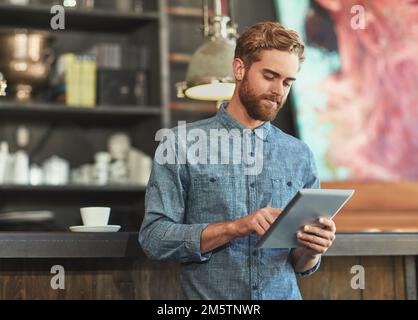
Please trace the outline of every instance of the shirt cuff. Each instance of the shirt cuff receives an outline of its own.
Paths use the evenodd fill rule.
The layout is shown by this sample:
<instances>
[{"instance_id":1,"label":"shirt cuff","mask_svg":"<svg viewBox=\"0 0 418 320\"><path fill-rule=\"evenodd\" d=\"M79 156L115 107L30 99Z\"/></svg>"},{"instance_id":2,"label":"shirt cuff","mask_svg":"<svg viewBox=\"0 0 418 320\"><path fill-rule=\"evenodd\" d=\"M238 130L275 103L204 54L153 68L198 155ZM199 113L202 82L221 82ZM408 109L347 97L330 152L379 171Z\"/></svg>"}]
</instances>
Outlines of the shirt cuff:
<instances>
[{"instance_id":1,"label":"shirt cuff","mask_svg":"<svg viewBox=\"0 0 418 320\"><path fill-rule=\"evenodd\" d=\"M201 235L203 231L203 230L210 224L207 223L203 224L199 224L193 225L193 228L190 233L190 237L187 242L188 247L189 245L188 251L191 253L193 257L193 261L202 262L209 260L212 254L212 252L210 251L204 254L201 253Z\"/></svg>"},{"instance_id":2,"label":"shirt cuff","mask_svg":"<svg viewBox=\"0 0 418 320\"><path fill-rule=\"evenodd\" d=\"M321 262L322 256L319 256L319 258L315 266L308 270L303 272L296 272L296 274L302 277L305 277L310 275L317 271L319 269Z\"/></svg>"}]
</instances>

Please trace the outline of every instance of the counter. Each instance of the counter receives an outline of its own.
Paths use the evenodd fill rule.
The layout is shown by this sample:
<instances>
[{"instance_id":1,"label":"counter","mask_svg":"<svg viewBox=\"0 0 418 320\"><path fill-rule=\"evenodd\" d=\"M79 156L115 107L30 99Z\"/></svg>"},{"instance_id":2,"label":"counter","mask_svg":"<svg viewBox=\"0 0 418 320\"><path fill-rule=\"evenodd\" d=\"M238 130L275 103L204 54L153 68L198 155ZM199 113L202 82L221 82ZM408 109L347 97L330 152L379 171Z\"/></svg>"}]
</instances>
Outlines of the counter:
<instances>
[{"instance_id":1,"label":"counter","mask_svg":"<svg viewBox=\"0 0 418 320\"><path fill-rule=\"evenodd\" d=\"M99 233L44 232L0 232L0 258L135 258L144 257L138 242L138 233L134 232ZM324 256L411 256L418 255L418 233L338 233L332 246Z\"/></svg>"},{"instance_id":2,"label":"counter","mask_svg":"<svg viewBox=\"0 0 418 320\"><path fill-rule=\"evenodd\" d=\"M100 233L0 232L0 299L177 299L179 295L179 269L177 263L161 263L148 260L140 249L137 232ZM323 258L320 269L311 276L297 279L304 299L417 299L417 278L416 257L418 253L418 183L337 183L323 184L322 188L345 188L356 189L356 193L343 210L336 216L337 236L333 245ZM52 276L51 267L58 264L65 268L66 276L66 290L52 290L50 284ZM363 266L365 273L365 289L353 289L351 284L357 273L352 273L352 266ZM367 232L372 230L381 232Z\"/></svg>"},{"instance_id":3,"label":"counter","mask_svg":"<svg viewBox=\"0 0 418 320\"><path fill-rule=\"evenodd\" d=\"M147 260L138 243L136 232L101 233L51 233L1 232L0 237L0 287L5 288L0 293L0 299L169 299L176 299L179 295L179 282L178 265L174 263L163 263ZM298 279L304 299L417 299L416 258L418 254L418 233L338 233L334 244L324 256L321 267L313 276ZM66 273L66 290L50 289L51 269L53 265L63 265ZM355 265L364 266L366 288L362 290L353 290L350 285L353 275L350 268Z\"/></svg>"}]
</instances>

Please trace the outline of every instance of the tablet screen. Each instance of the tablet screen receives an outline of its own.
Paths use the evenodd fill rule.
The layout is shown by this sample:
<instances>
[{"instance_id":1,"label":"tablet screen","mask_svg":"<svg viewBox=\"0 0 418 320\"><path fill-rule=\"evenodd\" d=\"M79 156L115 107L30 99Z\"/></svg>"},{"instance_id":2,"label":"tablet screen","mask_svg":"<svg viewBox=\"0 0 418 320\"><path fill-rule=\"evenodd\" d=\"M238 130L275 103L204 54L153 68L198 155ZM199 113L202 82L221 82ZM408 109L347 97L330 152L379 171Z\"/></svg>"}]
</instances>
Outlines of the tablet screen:
<instances>
[{"instance_id":1,"label":"tablet screen","mask_svg":"<svg viewBox=\"0 0 418 320\"><path fill-rule=\"evenodd\" d=\"M301 227L307 224L314 224L318 218L323 217L332 219L341 209L354 193L354 190L338 189L301 189L289 203L280 215L257 243L257 248L289 248L302 247L303 245L297 241L296 234Z\"/></svg>"}]
</instances>

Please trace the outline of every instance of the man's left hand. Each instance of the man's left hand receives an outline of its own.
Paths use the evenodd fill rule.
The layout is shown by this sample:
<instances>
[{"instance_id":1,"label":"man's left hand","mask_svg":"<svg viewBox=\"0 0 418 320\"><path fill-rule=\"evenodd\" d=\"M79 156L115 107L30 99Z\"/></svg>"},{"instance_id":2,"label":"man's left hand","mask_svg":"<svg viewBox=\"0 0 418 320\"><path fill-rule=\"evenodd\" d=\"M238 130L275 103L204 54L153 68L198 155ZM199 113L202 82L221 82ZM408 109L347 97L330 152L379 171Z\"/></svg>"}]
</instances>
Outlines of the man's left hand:
<instances>
[{"instance_id":1,"label":"man's left hand","mask_svg":"<svg viewBox=\"0 0 418 320\"><path fill-rule=\"evenodd\" d=\"M323 217L318 219L316 224L306 225L301 228L297 233L297 237L298 241L304 245L309 254L314 255L324 254L331 246L335 238L336 227L334 222L330 219L324 218Z\"/></svg>"}]
</instances>

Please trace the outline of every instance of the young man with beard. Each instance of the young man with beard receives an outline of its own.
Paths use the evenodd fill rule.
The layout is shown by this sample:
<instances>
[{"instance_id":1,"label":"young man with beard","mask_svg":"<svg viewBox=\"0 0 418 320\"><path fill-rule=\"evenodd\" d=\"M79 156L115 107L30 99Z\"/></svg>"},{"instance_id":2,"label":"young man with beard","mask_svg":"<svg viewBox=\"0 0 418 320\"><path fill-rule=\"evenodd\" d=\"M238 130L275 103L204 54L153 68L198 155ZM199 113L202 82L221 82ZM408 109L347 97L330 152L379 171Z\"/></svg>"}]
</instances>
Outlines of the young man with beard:
<instances>
[{"instance_id":1,"label":"young man with beard","mask_svg":"<svg viewBox=\"0 0 418 320\"><path fill-rule=\"evenodd\" d=\"M139 240L146 254L151 258L163 261L181 261L181 294L183 299L301 299L296 279L297 274L304 276L311 274L318 269L322 255L331 246L335 236L335 225L332 220L322 218L317 225L304 226L297 234L297 238L305 246L294 249L256 249L255 244L278 216L282 209L300 188L320 188L312 153L306 144L284 133L271 123L284 104L304 58L304 46L297 33L273 22L262 22L249 28L238 38L233 66L236 82L236 89L230 102L221 106L215 117L187 124L187 129L201 129L209 135L211 130L240 130L243 136L248 134L252 156L257 140L261 141L263 147L260 153L263 169L255 174L245 174L246 165L241 163L216 164L188 162L184 163L161 164L154 160L152 172L146 194L146 212L139 236ZM182 129L178 127L174 129L176 136L173 148L187 146L190 141L182 141L178 132Z\"/></svg>"}]
</instances>

